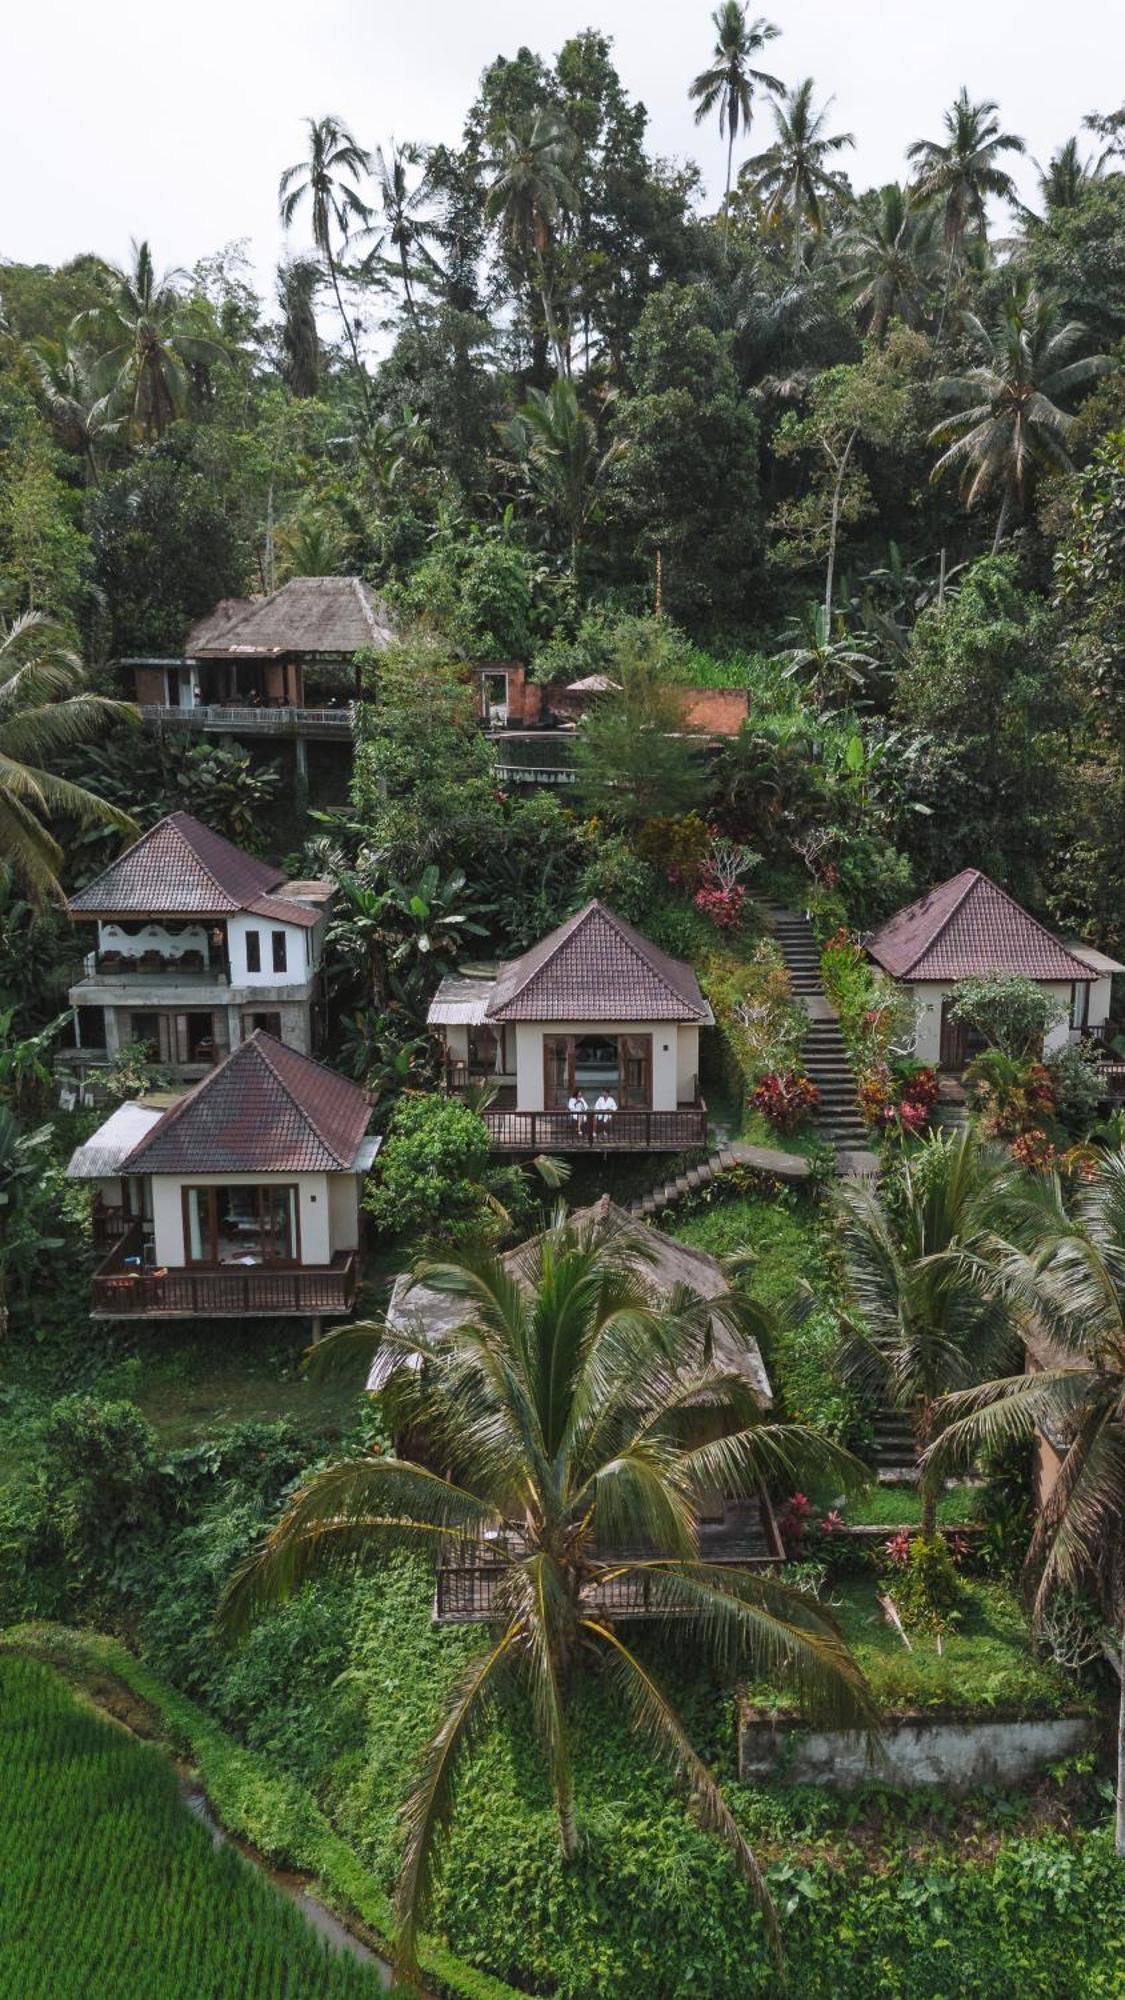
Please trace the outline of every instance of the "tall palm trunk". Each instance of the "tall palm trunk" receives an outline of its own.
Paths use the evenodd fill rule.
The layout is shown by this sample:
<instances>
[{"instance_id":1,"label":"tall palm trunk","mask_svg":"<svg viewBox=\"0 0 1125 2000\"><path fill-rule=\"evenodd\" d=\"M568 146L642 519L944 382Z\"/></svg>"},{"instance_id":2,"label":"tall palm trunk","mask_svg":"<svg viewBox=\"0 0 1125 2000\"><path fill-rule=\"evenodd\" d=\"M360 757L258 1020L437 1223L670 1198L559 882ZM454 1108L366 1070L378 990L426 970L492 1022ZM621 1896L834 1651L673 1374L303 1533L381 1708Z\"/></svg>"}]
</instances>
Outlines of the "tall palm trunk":
<instances>
[{"instance_id":1,"label":"tall palm trunk","mask_svg":"<svg viewBox=\"0 0 1125 2000\"><path fill-rule=\"evenodd\" d=\"M837 461L831 511L825 597L825 613L830 626L831 619L838 534L843 482L849 460L858 432L858 425L852 429L843 452Z\"/></svg>"},{"instance_id":2,"label":"tall palm trunk","mask_svg":"<svg viewBox=\"0 0 1125 2000\"><path fill-rule=\"evenodd\" d=\"M729 255L730 199L734 137L733 124L729 124L726 178L724 201L723 243L725 257Z\"/></svg>"},{"instance_id":3,"label":"tall palm trunk","mask_svg":"<svg viewBox=\"0 0 1125 2000\"><path fill-rule=\"evenodd\" d=\"M370 393L366 372L363 368L353 327L343 303L335 260L330 247L325 244L325 256L339 313L343 322L360 388L366 415L371 413Z\"/></svg>"},{"instance_id":4,"label":"tall palm trunk","mask_svg":"<svg viewBox=\"0 0 1125 2000\"><path fill-rule=\"evenodd\" d=\"M922 1540L929 1544L937 1538L937 1519L938 1483L932 1470L927 1467L920 1474L920 1494L921 1508L920 1531ZM917 1455L920 1460L932 1441L933 1421L933 1404L926 1400L921 1405L917 1415L916 1434Z\"/></svg>"}]
</instances>

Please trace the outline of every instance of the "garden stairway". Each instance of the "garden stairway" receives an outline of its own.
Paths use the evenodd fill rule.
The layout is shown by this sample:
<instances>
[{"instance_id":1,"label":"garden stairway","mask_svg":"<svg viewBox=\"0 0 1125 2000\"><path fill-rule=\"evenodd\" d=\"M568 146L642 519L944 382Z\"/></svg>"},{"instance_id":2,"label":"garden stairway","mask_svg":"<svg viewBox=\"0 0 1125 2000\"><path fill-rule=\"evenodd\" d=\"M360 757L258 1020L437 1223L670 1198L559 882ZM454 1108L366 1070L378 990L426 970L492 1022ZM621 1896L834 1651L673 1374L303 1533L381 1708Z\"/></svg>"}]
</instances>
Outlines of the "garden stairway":
<instances>
[{"instance_id":1,"label":"garden stairway","mask_svg":"<svg viewBox=\"0 0 1125 2000\"><path fill-rule=\"evenodd\" d=\"M787 1181L804 1181L810 1176L809 1162L800 1155L732 1140L720 1147L708 1158L671 1179L630 1204L629 1213L641 1218L647 1218L674 1204L685 1196L719 1178L733 1167L746 1166L757 1172Z\"/></svg>"},{"instance_id":2,"label":"garden stairway","mask_svg":"<svg viewBox=\"0 0 1125 2000\"><path fill-rule=\"evenodd\" d=\"M810 1017L802 1052L805 1070L819 1093L819 1105L813 1121L816 1134L836 1155L837 1166L843 1178L873 1180L878 1172L878 1158L868 1147L868 1130L859 1107L854 1074L835 1010L826 995L820 977L818 948L808 918L775 903L766 907L771 929L779 945L794 992Z\"/></svg>"},{"instance_id":3,"label":"garden stairway","mask_svg":"<svg viewBox=\"0 0 1125 2000\"><path fill-rule=\"evenodd\" d=\"M915 1437L908 1418L900 1411L889 1407L879 1411L872 1421L876 1478L879 1484L894 1485L916 1484L919 1477Z\"/></svg>"}]
</instances>

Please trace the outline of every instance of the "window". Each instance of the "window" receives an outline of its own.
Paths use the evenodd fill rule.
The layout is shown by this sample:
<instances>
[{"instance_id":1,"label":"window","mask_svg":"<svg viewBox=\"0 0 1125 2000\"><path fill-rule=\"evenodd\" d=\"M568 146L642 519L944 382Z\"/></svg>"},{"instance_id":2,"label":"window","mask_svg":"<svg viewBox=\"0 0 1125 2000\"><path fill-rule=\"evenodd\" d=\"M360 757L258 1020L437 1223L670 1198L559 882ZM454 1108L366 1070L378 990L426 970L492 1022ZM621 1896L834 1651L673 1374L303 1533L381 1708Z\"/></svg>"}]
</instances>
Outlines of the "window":
<instances>
[{"instance_id":1,"label":"window","mask_svg":"<svg viewBox=\"0 0 1125 2000\"><path fill-rule=\"evenodd\" d=\"M263 1031L278 1040L283 1040L281 1014L275 1011L247 1011L243 1017L243 1038L247 1038L256 1031Z\"/></svg>"},{"instance_id":2,"label":"window","mask_svg":"<svg viewBox=\"0 0 1125 2000\"><path fill-rule=\"evenodd\" d=\"M573 1089L574 1068L573 1063L574 1042L572 1037L561 1035L545 1035L543 1039L544 1069L544 1101L546 1109L565 1109Z\"/></svg>"},{"instance_id":3,"label":"window","mask_svg":"<svg viewBox=\"0 0 1125 2000\"><path fill-rule=\"evenodd\" d=\"M261 943L260 934L255 928L246 932L246 962L248 972L256 973L261 971Z\"/></svg>"},{"instance_id":4,"label":"window","mask_svg":"<svg viewBox=\"0 0 1125 2000\"><path fill-rule=\"evenodd\" d=\"M176 1059L179 1063L197 1065L215 1063L219 1052L214 1017L210 1012L204 1013L191 1012L177 1015L175 1019L176 1039Z\"/></svg>"},{"instance_id":5,"label":"window","mask_svg":"<svg viewBox=\"0 0 1125 2000\"><path fill-rule=\"evenodd\" d=\"M274 930L271 935L272 945L272 965L275 973L284 973L287 968L287 938L284 930Z\"/></svg>"},{"instance_id":6,"label":"window","mask_svg":"<svg viewBox=\"0 0 1125 2000\"><path fill-rule=\"evenodd\" d=\"M185 1255L187 1263L212 1265L231 1264L292 1263L300 1261L296 1187L272 1185L235 1185L231 1186L190 1186L183 1189Z\"/></svg>"},{"instance_id":7,"label":"window","mask_svg":"<svg viewBox=\"0 0 1125 2000\"><path fill-rule=\"evenodd\" d=\"M143 1047L146 1060L153 1063L166 1059L167 1025L156 1011L130 1014L129 1040Z\"/></svg>"}]
</instances>

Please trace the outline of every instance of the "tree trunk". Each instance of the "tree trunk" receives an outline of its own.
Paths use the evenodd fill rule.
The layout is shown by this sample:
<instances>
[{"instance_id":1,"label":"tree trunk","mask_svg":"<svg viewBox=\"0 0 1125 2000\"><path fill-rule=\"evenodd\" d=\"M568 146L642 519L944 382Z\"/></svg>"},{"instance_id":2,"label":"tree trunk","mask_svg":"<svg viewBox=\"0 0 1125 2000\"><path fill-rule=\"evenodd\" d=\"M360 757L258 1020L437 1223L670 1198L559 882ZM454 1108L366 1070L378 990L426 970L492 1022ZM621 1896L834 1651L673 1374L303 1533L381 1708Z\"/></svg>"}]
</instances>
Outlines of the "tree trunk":
<instances>
[{"instance_id":1,"label":"tree trunk","mask_svg":"<svg viewBox=\"0 0 1125 2000\"><path fill-rule=\"evenodd\" d=\"M948 308L954 265L959 241L955 237L951 244L947 266L941 309L934 341L934 347L930 370L930 380L933 376Z\"/></svg>"},{"instance_id":2,"label":"tree trunk","mask_svg":"<svg viewBox=\"0 0 1125 2000\"><path fill-rule=\"evenodd\" d=\"M834 576L843 479L859 428L854 426L838 464L836 480L834 484L831 515L825 597L826 617L830 628L831 621Z\"/></svg>"},{"instance_id":3,"label":"tree trunk","mask_svg":"<svg viewBox=\"0 0 1125 2000\"><path fill-rule=\"evenodd\" d=\"M729 128L726 180L724 199L724 213L723 234L724 256L729 255L729 243L730 211L729 206L732 172L732 162L734 138L733 124Z\"/></svg>"},{"instance_id":4,"label":"tree trunk","mask_svg":"<svg viewBox=\"0 0 1125 2000\"><path fill-rule=\"evenodd\" d=\"M350 348L361 391L365 412L370 415L370 398L368 381L360 357L354 331L342 300L334 256L327 250L326 257L336 301Z\"/></svg>"},{"instance_id":5,"label":"tree trunk","mask_svg":"<svg viewBox=\"0 0 1125 2000\"><path fill-rule=\"evenodd\" d=\"M925 1466L920 1475L921 1519L920 1524L921 1539L931 1544L937 1535L937 1487L932 1470ZM931 1442L932 1428L932 1405L924 1404L919 1413L916 1434L916 1447L920 1459Z\"/></svg>"},{"instance_id":6,"label":"tree trunk","mask_svg":"<svg viewBox=\"0 0 1125 2000\"><path fill-rule=\"evenodd\" d=\"M997 553L1002 542L1010 510L1011 493L1010 488L1006 483L1001 508L997 523L992 549L993 554Z\"/></svg>"},{"instance_id":7,"label":"tree trunk","mask_svg":"<svg viewBox=\"0 0 1125 2000\"><path fill-rule=\"evenodd\" d=\"M1125 1616L1123 1616L1118 1664L1120 1682L1118 1720L1116 1805L1115 1824L1115 1853L1120 1858L1125 1859Z\"/></svg>"}]
</instances>

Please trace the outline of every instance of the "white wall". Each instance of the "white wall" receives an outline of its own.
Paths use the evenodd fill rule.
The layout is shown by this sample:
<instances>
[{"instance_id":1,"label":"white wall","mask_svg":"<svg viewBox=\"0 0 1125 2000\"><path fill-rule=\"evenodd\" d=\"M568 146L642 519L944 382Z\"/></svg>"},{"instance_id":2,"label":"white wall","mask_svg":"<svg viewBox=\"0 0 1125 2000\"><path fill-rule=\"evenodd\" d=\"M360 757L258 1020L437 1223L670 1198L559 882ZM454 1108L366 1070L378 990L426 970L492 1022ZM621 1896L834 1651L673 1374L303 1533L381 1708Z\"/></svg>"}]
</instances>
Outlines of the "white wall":
<instances>
[{"instance_id":1,"label":"white wall","mask_svg":"<svg viewBox=\"0 0 1125 2000\"><path fill-rule=\"evenodd\" d=\"M1109 1019L1111 1004L1112 974L1105 974L1095 979L1091 984L1087 1025L1091 1028L1101 1026Z\"/></svg>"},{"instance_id":2,"label":"white wall","mask_svg":"<svg viewBox=\"0 0 1125 2000\"><path fill-rule=\"evenodd\" d=\"M103 951L119 950L124 956L138 958L146 951L155 950L174 956L190 951L202 952L206 959L209 929L205 924L191 925L173 933L156 922L146 923L140 932L129 936L119 924L111 922L98 922L98 950Z\"/></svg>"},{"instance_id":3,"label":"white wall","mask_svg":"<svg viewBox=\"0 0 1125 2000\"><path fill-rule=\"evenodd\" d=\"M185 1264L182 1189L189 1185L297 1185L301 1256L302 1266L329 1264L334 1248L355 1248L355 1240L336 1245L331 1236L334 1211L329 1182L339 1180L346 1182L355 1201L356 1176L350 1174L330 1175L323 1173L287 1174L229 1174L155 1175L151 1177L155 1254L157 1264L179 1269Z\"/></svg>"},{"instance_id":4,"label":"white wall","mask_svg":"<svg viewBox=\"0 0 1125 2000\"><path fill-rule=\"evenodd\" d=\"M359 1211L362 1176L340 1173L327 1176L330 1226L331 1253L357 1249L359 1241Z\"/></svg>"},{"instance_id":5,"label":"white wall","mask_svg":"<svg viewBox=\"0 0 1125 2000\"><path fill-rule=\"evenodd\" d=\"M699 1030L697 1026L680 1025L678 1029L678 1050L677 1085L678 1101L686 1104L692 1101L693 1084L698 1090L699 1078Z\"/></svg>"},{"instance_id":6,"label":"white wall","mask_svg":"<svg viewBox=\"0 0 1125 2000\"><path fill-rule=\"evenodd\" d=\"M942 1008L944 1000L956 991L956 982L941 984L934 982L906 982L916 1001L917 1031L915 1058L920 1062L935 1065L939 1063ZM1068 982L1043 982L1045 989L1063 1007L1063 1019L1048 1034L1045 1041L1045 1053L1050 1053L1066 1045L1069 1037L1069 1024L1072 988ZM1091 1007L1091 1022L1096 1018Z\"/></svg>"},{"instance_id":7,"label":"white wall","mask_svg":"<svg viewBox=\"0 0 1125 2000\"><path fill-rule=\"evenodd\" d=\"M315 933L300 926L240 912L227 920L231 987L280 987L286 985L304 985L313 975L317 960L317 946L322 926L317 925ZM285 973L274 972L271 933L276 930L284 932L287 941ZM249 930L257 930L260 941L260 971L250 972L246 961L246 935Z\"/></svg>"},{"instance_id":8,"label":"white wall","mask_svg":"<svg viewBox=\"0 0 1125 2000\"><path fill-rule=\"evenodd\" d=\"M677 1023L599 1023L561 1021L544 1024L515 1024L516 1050L517 1110L544 1110L543 1035L652 1035L652 1110L675 1110L677 1106L678 1040L683 1031Z\"/></svg>"}]
</instances>

